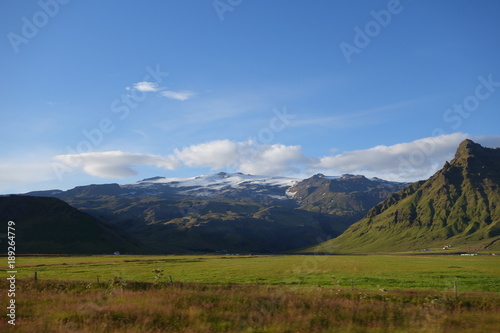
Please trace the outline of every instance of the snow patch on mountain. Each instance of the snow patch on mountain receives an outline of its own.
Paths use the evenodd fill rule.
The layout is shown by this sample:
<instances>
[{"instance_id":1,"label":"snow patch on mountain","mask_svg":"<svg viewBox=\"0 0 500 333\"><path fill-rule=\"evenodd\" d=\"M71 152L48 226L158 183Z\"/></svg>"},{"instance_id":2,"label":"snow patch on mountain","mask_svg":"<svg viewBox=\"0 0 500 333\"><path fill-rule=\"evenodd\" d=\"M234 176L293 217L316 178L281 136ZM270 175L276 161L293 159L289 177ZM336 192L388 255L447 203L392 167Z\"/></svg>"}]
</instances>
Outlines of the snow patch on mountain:
<instances>
[{"instance_id":1,"label":"snow patch on mountain","mask_svg":"<svg viewBox=\"0 0 500 333\"><path fill-rule=\"evenodd\" d=\"M212 190L221 190L227 187L237 188L244 187L251 185L271 186L284 187L288 188L298 183L301 179L290 178L286 177L275 177L252 175L240 173L229 173L221 172L216 174L203 175L194 177L176 178L170 178L156 177L147 179L134 183L125 185L132 186L147 187L161 185L176 188L206 188Z\"/></svg>"},{"instance_id":2,"label":"snow patch on mountain","mask_svg":"<svg viewBox=\"0 0 500 333\"><path fill-rule=\"evenodd\" d=\"M296 185L305 180L301 179L286 177L279 177L233 173L220 172L216 174L209 174L192 177L179 177L175 178L155 177L142 180L135 183L120 186L130 192L138 190L143 194L152 195L159 195L166 192L173 193L184 196L205 197L213 197L221 195L233 196L237 193L242 194L265 197L282 200L291 199L296 199L297 190ZM361 175L344 174L341 176L326 176L322 174L318 174L312 177L324 178L333 182L339 182L338 187L347 189L341 181L350 180L368 180L374 184L365 190L381 185L389 187L404 185L403 183L398 183L384 180L377 178L367 178Z\"/></svg>"}]
</instances>

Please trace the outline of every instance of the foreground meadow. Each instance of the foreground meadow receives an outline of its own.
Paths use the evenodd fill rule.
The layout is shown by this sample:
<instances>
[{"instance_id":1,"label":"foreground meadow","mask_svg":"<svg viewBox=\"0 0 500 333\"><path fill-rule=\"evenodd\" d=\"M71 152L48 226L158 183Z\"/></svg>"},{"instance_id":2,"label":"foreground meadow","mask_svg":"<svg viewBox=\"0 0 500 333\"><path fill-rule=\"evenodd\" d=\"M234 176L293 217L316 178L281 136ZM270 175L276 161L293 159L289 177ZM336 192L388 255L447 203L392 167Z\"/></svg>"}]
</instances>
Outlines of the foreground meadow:
<instances>
[{"instance_id":1,"label":"foreground meadow","mask_svg":"<svg viewBox=\"0 0 500 333\"><path fill-rule=\"evenodd\" d=\"M498 294L486 292L478 293L470 292L461 294L457 299L451 292L425 291L356 291L329 289L317 287L266 286L258 285L219 285L178 283L159 285L148 283L128 282L117 279L104 283L64 282L54 280L40 281L20 281L18 285L18 316L15 328L2 321L0 325L0 332L88 332L327 332L494 332L500 325L500 300Z\"/></svg>"},{"instance_id":2,"label":"foreground meadow","mask_svg":"<svg viewBox=\"0 0 500 333\"><path fill-rule=\"evenodd\" d=\"M36 271L39 279L75 280L90 282L104 281L116 278L132 281L152 282L159 278L187 283L288 285L319 286L330 288L352 288L367 290L392 289L423 289L452 290L456 281L460 291L500 291L500 256L477 256L473 257L453 256L398 256L384 255L362 256L331 256L291 255L289 256L122 256L22 257L18 258L18 278L32 278ZM162 270L161 277L152 271Z\"/></svg>"},{"instance_id":3,"label":"foreground meadow","mask_svg":"<svg viewBox=\"0 0 500 333\"><path fill-rule=\"evenodd\" d=\"M500 325L500 266L498 257L488 256L468 257L450 256L159 256L89 256L85 257L18 257L16 327L7 324L6 320L0 321L0 331L34 332L330 332L495 332ZM7 280L1 279L0 290L8 290ZM7 304L6 292L2 292L0 298L1 304ZM457 292L452 288L456 280L458 287ZM34 271L38 279L34 281Z\"/></svg>"}]
</instances>

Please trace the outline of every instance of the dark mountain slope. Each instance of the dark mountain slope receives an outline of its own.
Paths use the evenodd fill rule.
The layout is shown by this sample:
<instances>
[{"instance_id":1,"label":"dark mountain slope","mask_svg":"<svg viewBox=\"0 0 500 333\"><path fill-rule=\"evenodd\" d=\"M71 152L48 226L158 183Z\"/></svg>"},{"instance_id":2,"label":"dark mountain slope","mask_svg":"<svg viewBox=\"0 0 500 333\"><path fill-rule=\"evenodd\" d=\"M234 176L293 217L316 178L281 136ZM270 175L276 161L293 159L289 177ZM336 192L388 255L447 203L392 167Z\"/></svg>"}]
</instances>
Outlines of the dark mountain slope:
<instances>
[{"instance_id":1,"label":"dark mountain slope","mask_svg":"<svg viewBox=\"0 0 500 333\"><path fill-rule=\"evenodd\" d=\"M402 189L409 184L403 183L389 182L378 179L369 179L361 175L351 175L347 174L340 177L328 177L321 174L317 174L312 177L302 181L288 190L288 194L293 194L293 198L298 202L301 209L334 215L348 217L354 222L358 220L362 217L373 207L388 197L393 193Z\"/></svg>"},{"instance_id":2,"label":"dark mountain slope","mask_svg":"<svg viewBox=\"0 0 500 333\"><path fill-rule=\"evenodd\" d=\"M90 200L74 200L70 203L84 208L86 212L110 223L152 247L156 253L213 252L219 250L226 250L232 252L276 252L285 251L318 243L318 238L325 239L341 234L350 224L346 219L302 210L276 206L268 206L257 203L225 200L213 200L189 199L177 200L165 199L152 196L134 197L120 197L104 196Z\"/></svg>"},{"instance_id":3,"label":"dark mountain slope","mask_svg":"<svg viewBox=\"0 0 500 333\"><path fill-rule=\"evenodd\" d=\"M33 253L56 254L96 254L111 253L118 251L125 253L145 253L139 243L135 242L112 227L95 218L72 207L63 201L55 198L22 196L0 197L0 219L6 227L2 231L7 230L6 223L11 220L15 222L16 248L16 253L21 254ZM0 252L7 252L6 234L1 234L1 244L5 244Z\"/></svg>"},{"instance_id":4,"label":"dark mountain slope","mask_svg":"<svg viewBox=\"0 0 500 333\"><path fill-rule=\"evenodd\" d=\"M353 225L342 235L308 251L318 251L335 253L354 252L404 251L451 245L455 248L474 250L500 249L500 149L484 148L468 139L460 144L454 159L428 180L415 183L390 197L369 211L366 217Z\"/></svg>"}]
</instances>

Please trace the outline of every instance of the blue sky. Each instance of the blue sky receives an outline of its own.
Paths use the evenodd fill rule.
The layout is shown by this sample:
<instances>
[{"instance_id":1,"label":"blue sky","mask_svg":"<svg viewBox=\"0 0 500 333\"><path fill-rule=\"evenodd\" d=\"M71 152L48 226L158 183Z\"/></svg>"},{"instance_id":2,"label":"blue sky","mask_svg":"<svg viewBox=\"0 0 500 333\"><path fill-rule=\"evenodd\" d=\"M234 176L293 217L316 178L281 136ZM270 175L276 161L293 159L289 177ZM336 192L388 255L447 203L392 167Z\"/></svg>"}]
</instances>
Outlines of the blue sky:
<instances>
[{"instance_id":1,"label":"blue sky","mask_svg":"<svg viewBox=\"0 0 500 333\"><path fill-rule=\"evenodd\" d=\"M0 193L16 193L40 189L67 188L92 183L128 183L151 176L180 177L222 171L306 177L318 172L335 176L346 172L394 180L411 181L427 178L451 158L460 141L467 137L492 148L500 146L499 120L500 96L500 26L498 1L430 0L351 1L259 0L142 1L52 0L30 1L5 0L0 3L0 54L2 94L0 132Z\"/></svg>"}]
</instances>

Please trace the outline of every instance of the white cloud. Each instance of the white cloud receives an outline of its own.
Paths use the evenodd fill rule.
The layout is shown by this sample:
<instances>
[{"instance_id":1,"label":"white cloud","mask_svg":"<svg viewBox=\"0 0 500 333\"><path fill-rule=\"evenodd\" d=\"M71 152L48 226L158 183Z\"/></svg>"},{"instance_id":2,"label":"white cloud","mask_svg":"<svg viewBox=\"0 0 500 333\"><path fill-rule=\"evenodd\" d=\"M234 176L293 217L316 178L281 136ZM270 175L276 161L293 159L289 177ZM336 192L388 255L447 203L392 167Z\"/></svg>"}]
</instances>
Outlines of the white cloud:
<instances>
[{"instance_id":1,"label":"white cloud","mask_svg":"<svg viewBox=\"0 0 500 333\"><path fill-rule=\"evenodd\" d=\"M459 143L470 136L462 132L434 137L429 137L389 146L381 145L366 149L338 153L320 158L304 156L301 145L291 146L280 144L265 145L256 143L250 140L237 142L229 140L217 140L193 145L180 149L175 149L171 155L164 156L116 151L98 152L73 155L58 155L53 159L73 169L80 169L89 175L106 178L130 177L137 175L136 166L155 166L161 169L174 170L182 167L193 168L209 168L215 171L226 169L252 174L271 175L313 174L320 172L330 175L338 175L346 173L362 174L368 177L377 177L389 180L409 182L428 178L443 166L444 162L453 158ZM489 147L500 147L500 136L471 137L475 141ZM6 169L5 173L12 172Z\"/></svg>"},{"instance_id":2,"label":"white cloud","mask_svg":"<svg viewBox=\"0 0 500 333\"><path fill-rule=\"evenodd\" d=\"M123 178L133 176L138 173L132 167L139 165L150 165L169 170L175 169L178 165L178 162L168 157L167 158L155 155L122 152L120 151L109 151L105 152L97 152L69 155L58 155L54 157L55 160L71 167L82 168L84 172L90 175L105 178Z\"/></svg>"},{"instance_id":3,"label":"white cloud","mask_svg":"<svg viewBox=\"0 0 500 333\"><path fill-rule=\"evenodd\" d=\"M156 92L161 90L163 88L159 87L158 88L158 83L154 82L143 81L141 82L134 83L132 87L128 87L125 89L130 90L137 90L143 92Z\"/></svg>"},{"instance_id":4,"label":"white cloud","mask_svg":"<svg viewBox=\"0 0 500 333\"><path fill-rule=\"evenodd\" d=\"M181 150L175 149L174 152L175 159L189 167L209 167L213 169L221 169L236 164L238 160L238 147L236 143L229 140L218 140L187 147Z\"/></svg>"},{"instance_id":5,"label":"white cloud","mask_svg":"<svg viewBox=\"0 0 500 333\"><path fill-rule=\"evenodd\" d=\"M269 175L283 175L299 173L308 162L308 159L303 155L301 146L288 146L280 144L268 145L255 145L253 142L249 141L245 143L240 143L240 150L241 154L238 167L239 170L245 173Z\"/></svg>"},{"instance_id":6,"label":"white cloud","mask_svg":"<svg viewBox=\"0 0 500 333\"><path fill-rule=\"evenodd\" d=\"M56 162L64 164L61 169L81 170L90 175L105 178L125 178L137 175L135 167L147 165L167 170L172 170L182 167L195 167L210 168L214 170L229 169L255 174L278 175L299 172L307 162L307 158L302 153L301 146L288 146L280 144L268 145L257 145L253 141L235 142L228 140L218 140L195 145L192 145L182 149L175 149L173 153L165 157L161 156L117 151L97 152L80 154L58 155L53 158Z\"/></svg>"},{"instance_id":7,"label":"white cloud","mask_svg":"<svg viewBox=\"0 0 500 333\"><path fill-rule=\"evenodd\" d=\"M49 162L41 161L31 161L33 162L21 161L23 162L0 163L0 193L6 193L15 188L26 188L35 183L46 181L53 178L52 170ZM19 189L15 192L19 193Z\"/></svg>"},{"instance_id":8,"label":"white cloud","mask_svg":"<svg viewBox=\"0 0 500 333\"><path fill-rule=\"evenodd\" d=\"M357 173L362 174L395 180L407 181L411 181L428 178L440 168L441 168L445 161L452 159L459 143L469 136L463 133L455 133L433 137L429 137L406 143L397 144L390 146L380 145L372 148L341 153L337 155L324 157L314 167L328 170L336 174L345 173Z\"/></svg>"},{"instance_id":9,"label":"white cloud","mask_svg":"<svg viewBox=\"0 0 500 333\"><path fill-rule=\"evenodd\" d=\"M174 150L175 158L181 163L190 167L209 167L215 170L229 168L246 173L255 174L274 175L294 173L299 171L299 165L303 166L307 159L303 156L302 151L300 146L288 146L280 144L268 145L259 145L250 140L242 142L235 142L228 140L219 140L190 146L181 150Z\"/></svg>"},{"instance_id":10,"label":"white cloud","mask_svg":"<svg viewBox=\"0 0 500 333\"><path fill-rule=\"evenodd\" d=\"M172 99L183 101L187 100L193 97L195 94L194 92L186 90L182 91L173 91L165 90L167 91L162 91L160 94L165 97Z\"/></svg>"},{"instance_id":11,"label":"white cloud","mask_svg":"<svg viewBox=\"0 0 500 333\"><path fill-rule=\"evenodd\" d=\"M192 91L187 90L177 91L165 90L168 88L158 86L158 83L145 81L135 83L130 87L126 87L126 90L136 90L142 92L159 92L160 95L171 99L183 101L190 99L196 94Z\"/></svg>"}]
</instances>

